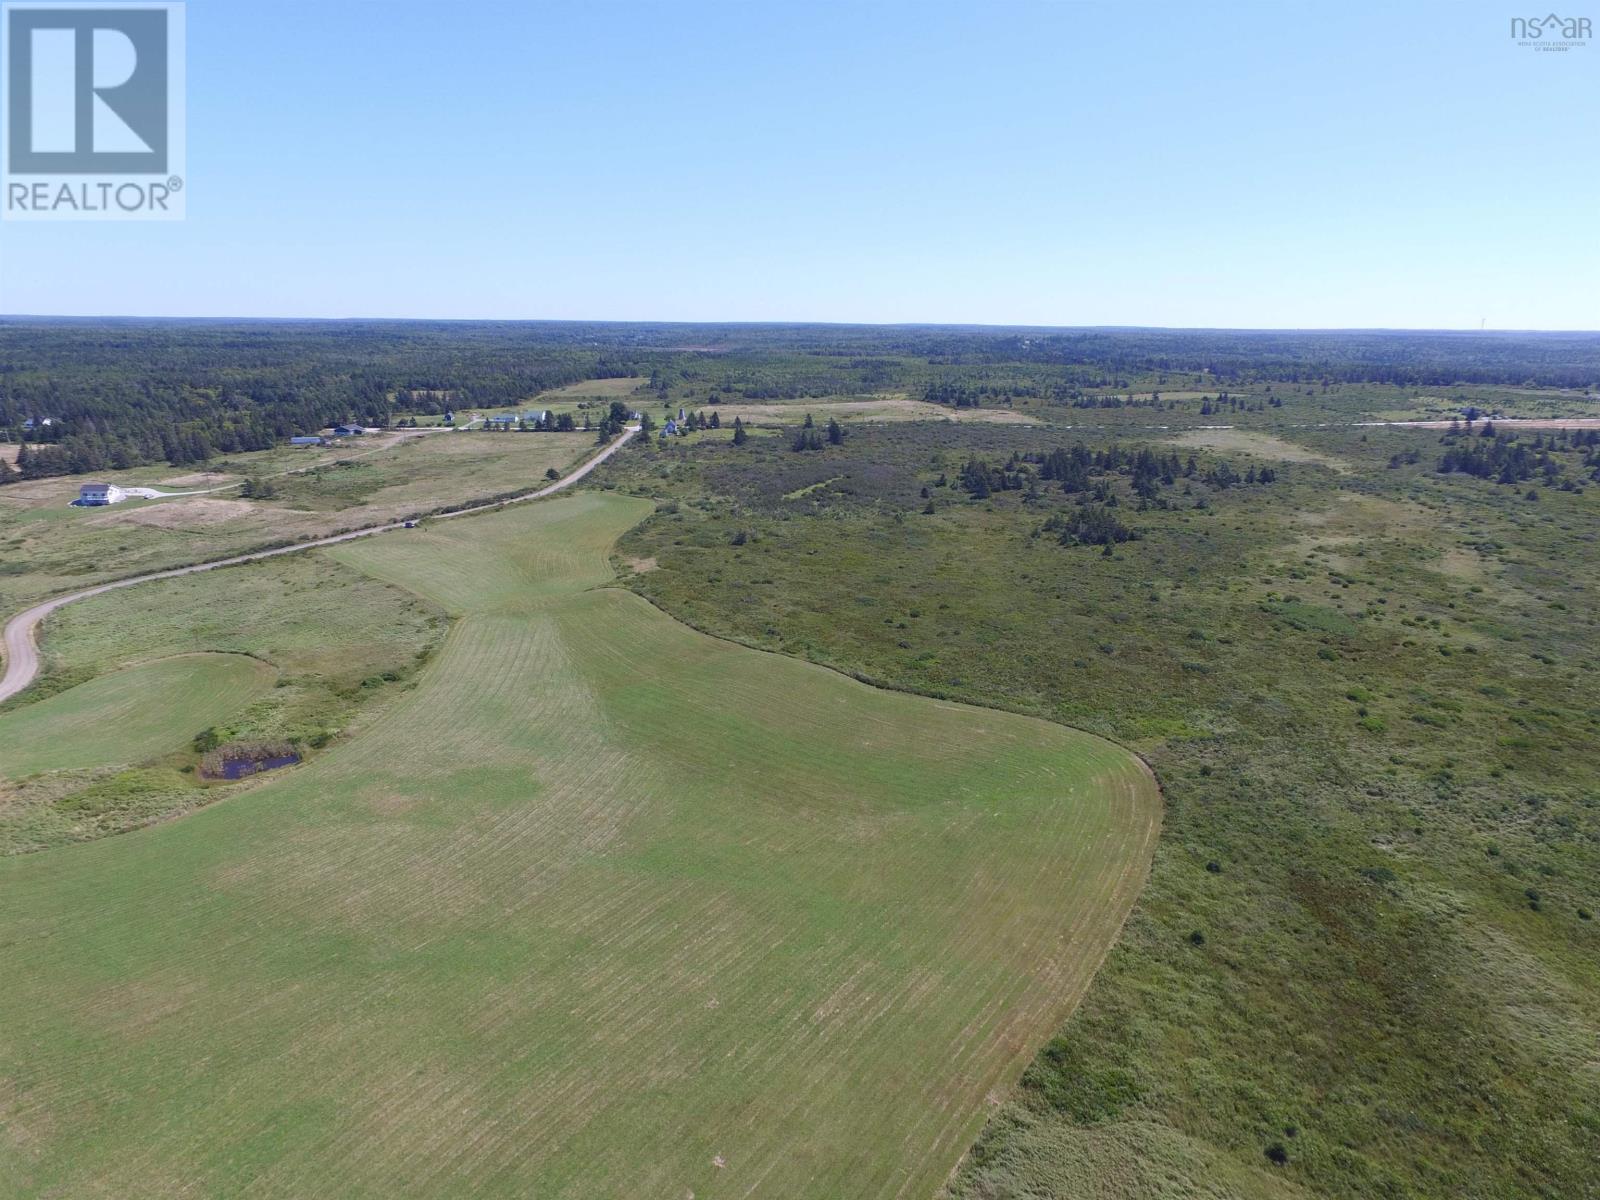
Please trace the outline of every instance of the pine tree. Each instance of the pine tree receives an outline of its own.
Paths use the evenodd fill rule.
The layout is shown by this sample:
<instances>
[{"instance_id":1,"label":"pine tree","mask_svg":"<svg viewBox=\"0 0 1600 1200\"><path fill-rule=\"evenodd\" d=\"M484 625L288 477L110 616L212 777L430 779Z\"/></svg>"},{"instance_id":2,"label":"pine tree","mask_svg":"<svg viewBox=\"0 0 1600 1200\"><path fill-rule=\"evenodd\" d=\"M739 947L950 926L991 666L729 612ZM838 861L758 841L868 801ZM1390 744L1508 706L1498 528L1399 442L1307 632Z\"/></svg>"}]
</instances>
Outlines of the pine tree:
<instances>
[{"instance_id":1,"label":"pine tree","mask_svg":"<svg viewBox=\"0 0 1600 1200\"><path fill-rule=\"evenodd\" d=\"M748 434L740 418L736 416L733 429L734 429L732 441L735 446L743 446L748 439Z\"/></svg>"}]
</instances>

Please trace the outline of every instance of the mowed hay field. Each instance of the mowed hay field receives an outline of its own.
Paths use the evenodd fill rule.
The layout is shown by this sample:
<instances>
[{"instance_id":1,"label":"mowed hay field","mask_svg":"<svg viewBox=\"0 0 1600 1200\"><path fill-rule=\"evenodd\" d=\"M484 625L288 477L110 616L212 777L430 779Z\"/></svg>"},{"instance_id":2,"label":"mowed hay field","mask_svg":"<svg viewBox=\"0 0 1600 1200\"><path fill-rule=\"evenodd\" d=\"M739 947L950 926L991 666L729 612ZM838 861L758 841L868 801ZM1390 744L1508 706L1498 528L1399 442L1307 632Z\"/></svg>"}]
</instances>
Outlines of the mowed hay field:
<instances>
[{"instance_id":1,"label":"mowed hay field","mask_svg":"<svg viewBox=\"0 0 1600 1200\"><path fill-rule=\"evenodd\" d=\"M842 421L878 422L933 421L957 423L1040 425L1038 417L1008 408L952 407L895 395L837 400L791 401L770 403L727 401L712 409L701 409L720 413L723 427L730 426L735 416L752 425L798 425L808 412L820 424L831 418Z\"/></svg>"},{"instance_id":2,"label":"mowed hay field","mask_svg":"<svg viewBox=\"0 0 1600 1200\"><path fill-rule=\"evenodd\" d=\"M462 504L542 486L550 468L564 473L594 450L593 434L492 434L460 433L374 436L372 443L338 446L336 461L317 448L298 455L283 450L236 457L242 474L258 473L277 491L274 500L243 500L235 492L147 501L135 500L108 507L83 509L69 506L84 481L106 478L129 485L150 483L172 474L164 469L108 475L55 477L0 487L0 611L8 615L36 600L105 580L226 556L288 540L306 539L394 520L447 505Z\"/></svg>"},{"instance_id":3,"label":"mowed hay field","mask_svg":"<svg viewBox=\"0 0 1600 1200\"><path fill-rule=\"evenodd\" d=\"M14 779L44 771L77 770L140 760L180 746L208 726L231 717L270 688L276 671L256 659L236 654L191 654L172 657L111 673L0 716L0 775Z\"/></svg>"},{"instance_id":4,"label":"mowed hay field","mask_svg":"<svg viewBox=\"0 0 1600 1200\"><path fill-rule=\"evenodd\" d=\"M545 401L558 401L584 399L617 399L630 395L649 382L649 376L635 376L588 380L540 392L538 398Z\"/></svg>"},{"instance_id":5,"label":"mowed hay field","mask_svg":"<svg viewBox=\"0 0 1600 1200\"><path fill-rule=\"evenodd\" d=\"M1160 820L1159 796L1139 761L1109 743L1035 720L872 689L818 667L703 637L608 582L613 541L650 510L644 502L593 492L336 548L340 561L413 591L457 618L417 686L377 728L243 797L137 833L0 863L0 1188L17 1196L929 1197L939 1189L998 1096L1081 996L1145 878Z\"/></svg>"}]
</instances>

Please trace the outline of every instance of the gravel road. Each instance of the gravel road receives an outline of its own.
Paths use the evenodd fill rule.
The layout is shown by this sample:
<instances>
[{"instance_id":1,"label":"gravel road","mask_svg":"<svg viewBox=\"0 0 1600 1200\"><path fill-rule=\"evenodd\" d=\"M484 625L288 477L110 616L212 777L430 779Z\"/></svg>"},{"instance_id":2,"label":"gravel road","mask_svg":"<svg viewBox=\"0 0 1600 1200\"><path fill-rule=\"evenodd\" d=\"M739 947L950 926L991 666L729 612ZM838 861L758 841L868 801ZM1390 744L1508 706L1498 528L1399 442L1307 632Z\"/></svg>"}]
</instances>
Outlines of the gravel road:
<instances>
[{"instance_id":1,"label":"gravel road","mask_svg":"<svg viewBox=\"0 0 1600 1200\"><path fill-rule=\"evenodd\" d=\"M5 670L0 679L0 703L28 688L38 674L37 628L45 618L64 605L110 591L150 581L185 575L312 549L402 528L403 521L349 531L328 537L106 583L77 592L47 600L17 614L6 623L3 635ZM607 447L566 476L541 489L505 500L460 510L430 520L469 515L549 496L578 482L630 440L638 430L631 427Z\"/></svg>"}]
</instances>

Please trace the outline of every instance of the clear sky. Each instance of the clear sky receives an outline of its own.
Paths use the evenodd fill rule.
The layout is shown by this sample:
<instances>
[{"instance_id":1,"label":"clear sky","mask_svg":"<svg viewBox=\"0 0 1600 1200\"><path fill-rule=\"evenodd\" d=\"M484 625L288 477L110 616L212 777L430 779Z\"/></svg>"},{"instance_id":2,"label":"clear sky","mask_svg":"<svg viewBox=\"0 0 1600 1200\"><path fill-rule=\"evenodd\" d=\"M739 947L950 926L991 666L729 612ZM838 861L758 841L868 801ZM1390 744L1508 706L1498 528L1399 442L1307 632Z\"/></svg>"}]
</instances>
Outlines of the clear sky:
<instances>
[{"instance_id":1,"label":"clear sky","mask_svg":"<svg viewBox=\"0 0 1600 1200\"><path fill-rule=\"evenodd\" d=\"M1600 328L1600 40L1563 54L1522 50L1508 35L1517 0L1428 3L1276 3L768 2L548 3L541 0L191 0L188 6L187 222L0 224L0 312L48 314L834 321L1282 327ZM1600 2L1560 0L1589 14L1600 28Z\"/></svg>"}]
</instances>

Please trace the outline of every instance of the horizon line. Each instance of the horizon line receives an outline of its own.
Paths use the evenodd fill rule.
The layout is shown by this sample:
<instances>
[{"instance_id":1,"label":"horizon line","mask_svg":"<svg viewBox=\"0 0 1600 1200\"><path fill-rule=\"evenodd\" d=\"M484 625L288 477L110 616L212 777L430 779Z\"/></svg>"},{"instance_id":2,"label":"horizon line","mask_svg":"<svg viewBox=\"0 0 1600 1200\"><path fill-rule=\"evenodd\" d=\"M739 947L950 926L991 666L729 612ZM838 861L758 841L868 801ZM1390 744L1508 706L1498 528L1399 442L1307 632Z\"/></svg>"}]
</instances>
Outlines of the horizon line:
<instances>
[{"instance_id":1,"label":"horizon line","mask_svg":"<svg viewBox=\"0 0 1600 1200\"><path fill-rule=\"evenodd\" d=\"M1099 324L1048 324L971 321L852 321L817 319L703 319L384 316L239 315L189 315L0 313L0 322L169 322L182 323L225 322L273 324L352 324L356 323L665 326L747 328L777 327L784 328L936 329L1059 332L1268 333L1350 334L1565 334L1600 337L1600 328L1561 327L1347 326L1267 326Z\"/></svg>"}]
</instances>

